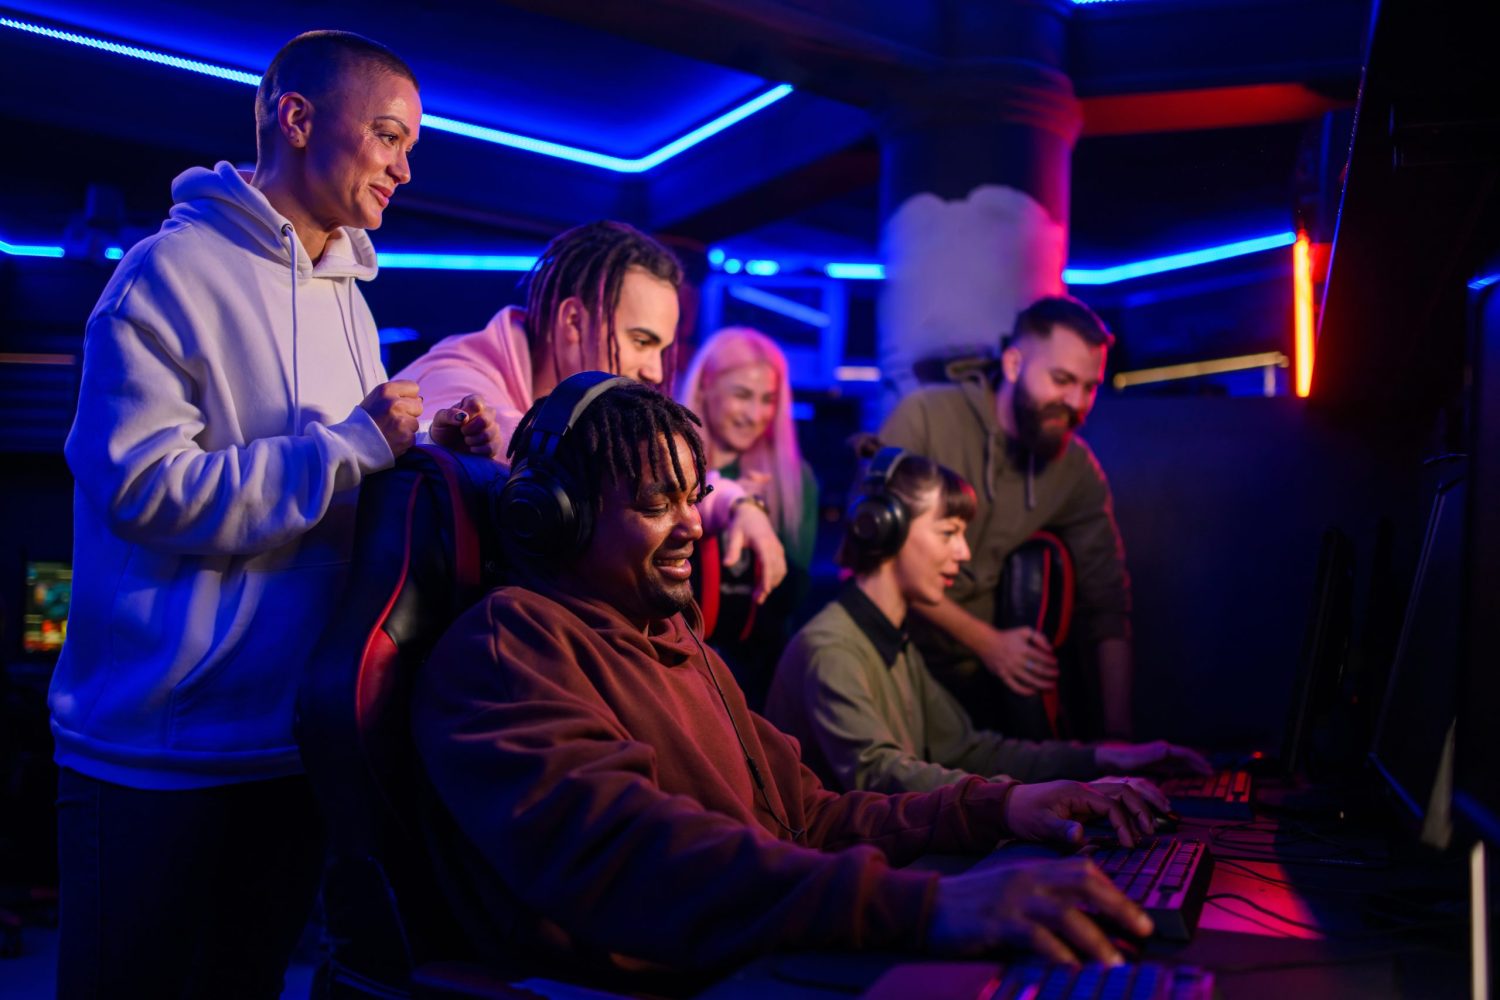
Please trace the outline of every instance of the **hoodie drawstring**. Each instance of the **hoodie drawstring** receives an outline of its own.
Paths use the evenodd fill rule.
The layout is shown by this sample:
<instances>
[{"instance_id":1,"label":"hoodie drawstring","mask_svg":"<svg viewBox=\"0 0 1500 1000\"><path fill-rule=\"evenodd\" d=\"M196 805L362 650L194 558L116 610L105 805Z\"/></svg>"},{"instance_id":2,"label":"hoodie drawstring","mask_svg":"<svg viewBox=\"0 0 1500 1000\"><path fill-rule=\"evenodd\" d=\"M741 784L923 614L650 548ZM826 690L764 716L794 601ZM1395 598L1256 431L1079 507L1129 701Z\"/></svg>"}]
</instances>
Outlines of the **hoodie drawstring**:
<instances>
[{"instance_id":1,"label":"hoodie drawstring","mask_svg":"<svg viewBox=\"0 0 1500 1000\"><path fill-rule=\"evenodd\" d=\"M301 422L300 415L299 333L298 328L297 294L298 286L298 256L297 249L298 243L291 223L284 223L281 228L281 234L286 240L290 258L291 293L292 347L292 426L289 433L294 436L299 435Z\"/></svg>"},{"instance_id":2,"label":"hoodie drawstring","mask_svg":"<svg viewBox=\"0 0 1500 1000\"><path fill-rule=\"evenodd\" d=\"M346 290L348 302L346 307L344 302L335 299L341 314L341 321L346 342L361 388L361 397L362 401L369 394L370 388L367 383L362 353L359 349L357 331L353 329L357 316L353 303L353 281L348 281Z\"/></svg>"}]
</instances>

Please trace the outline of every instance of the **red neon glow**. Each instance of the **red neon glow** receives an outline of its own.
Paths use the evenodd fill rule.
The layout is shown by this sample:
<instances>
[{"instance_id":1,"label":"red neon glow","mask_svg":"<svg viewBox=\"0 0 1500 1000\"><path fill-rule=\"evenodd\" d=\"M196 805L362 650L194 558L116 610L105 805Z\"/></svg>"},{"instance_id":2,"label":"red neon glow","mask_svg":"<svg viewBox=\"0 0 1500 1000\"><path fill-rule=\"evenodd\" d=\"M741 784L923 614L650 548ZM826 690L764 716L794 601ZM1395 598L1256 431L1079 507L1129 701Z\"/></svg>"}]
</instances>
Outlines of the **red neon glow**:
<instances>
[{"instance_id":1,"label":"red neon glow","mask_svg":"<svg viewBox=\"0 0 1500 1000\"><path fill-rule=\"evenodd\" d=\"M1293 250L1294 324L1294 375L1296 396L1305 398L1310 395L1315 350L1313 332L1313 286L1311 268L1310 241L1306 232L1299 231Z\"/></svg>"}]
</instances>

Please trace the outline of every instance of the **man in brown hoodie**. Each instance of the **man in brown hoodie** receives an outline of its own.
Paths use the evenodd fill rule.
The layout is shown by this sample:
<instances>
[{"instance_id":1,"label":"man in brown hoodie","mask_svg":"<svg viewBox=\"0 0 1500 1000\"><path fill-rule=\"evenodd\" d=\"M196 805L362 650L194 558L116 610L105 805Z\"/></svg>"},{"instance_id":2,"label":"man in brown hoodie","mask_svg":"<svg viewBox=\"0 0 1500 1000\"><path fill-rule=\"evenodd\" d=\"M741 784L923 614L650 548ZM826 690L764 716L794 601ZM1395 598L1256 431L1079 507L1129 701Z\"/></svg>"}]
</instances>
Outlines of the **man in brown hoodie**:
<instances>
[{"instance_id":1,"label":"man in brown hoodie","mask_svg":"<svg viewBox=\"0 0 1500 1000\"><path fill-rule=\"evenodd\" d=\"M459 620L438 645L414 692L414 736L429 778L461 834L438 853L446 880L469 901L470 931L490 958L562 959L573 972L645 964L685 970L718 969L776 949L867 948L959 955L1018 945L1057 960L1121 960L1118 952L1084 910L1104 915L1132 933L1149 933L1151 922L1087 861L1074 859L947 877L897 867L927 853L984 853L1004 838L1078 842L1083 818L1106 816L1126 844L1150 828L1150 815L1135 794L1114 799L1067 780L1035 785L972 778L931 793L830 793L800 761L797 743L749 711L724 662L699 640L687 562L699 537L704 456L691 413L650 387L618 379L590 400L571 380L558 388L559 408L540 399L516 430L516 465L500 513L532 583L497 589ZM539 513L558 482L580 523L559 528Z\"/></svg>"},{"instance_id":2,"label":"man in brown hoodie","mask_svg":"<svg viewBox=\"0 0 1500 1000\"><path fill-rule=\"evenodd\" d=\"M1092 408L1114 338L1096 314L1078 300L1061 296L1039 299L1020 314L997 362L957 361L947 371L953 384L925 387L903 399L881 428L881 441L933 458L976 485L979 508L965 531L973 556L940 606L924 610L912 633L934 675L958 697L977 723L1016 737L1043 738L1049 734L1039 697L1058 686L1059 662L1047 638L1033 627L999 628L996 599L1007 557L1039 530L1053 533L1067 546L1076 568L1077 601L1070 645L1097 661L1103 735L1131 738L1132 658L1129 579L1107 479L1089 447L1074 434Z\"/></svg>"}]
</instances>

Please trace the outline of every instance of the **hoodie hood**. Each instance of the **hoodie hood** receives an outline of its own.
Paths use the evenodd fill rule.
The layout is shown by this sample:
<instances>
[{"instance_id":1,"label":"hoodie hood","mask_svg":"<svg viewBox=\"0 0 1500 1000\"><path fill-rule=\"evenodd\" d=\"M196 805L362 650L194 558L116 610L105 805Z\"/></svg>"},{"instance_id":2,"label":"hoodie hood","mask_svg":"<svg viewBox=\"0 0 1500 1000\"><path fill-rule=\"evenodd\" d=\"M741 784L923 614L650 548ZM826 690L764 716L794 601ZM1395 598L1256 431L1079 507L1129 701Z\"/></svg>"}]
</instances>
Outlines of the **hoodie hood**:
<instances>
[{"instance_id":1,"label":"hoodie hood","mask_svg":"<svg viewBox=\"0 0 1500 1000\"><path fill-rule=\"evenodd\" d=\"M538 585L538 590L551 600L569 609L591 630L602 636L614 647L645 655L668 667L675 667L690 663L701 655L702 647L694 635L702 629L702 614L695 600L683 613L652 622L646 633L642 632L611 605L603 601L575 595L547 585Z\"/></svg>"},{"instance_id":2,"label":"hoodie hood","mask_svg":"<svg viewBox=\"0 0 1500 1000\"><path fill-rule=\"evenodd\" d=\"M293 260L284 229L292 224L273 207L262 191L250 185L250 173L240 171L227 161L221 161L212 169L193 167L179 175L172 184L173 205L172 218L186 223L200 220L233 237L246 248L271 261L290 267ZM361 280L372 280L378 272L376 253L366 231L342 226L337 237L329 241L322 257L315 266L297 240L296 266L299 281L315 278L352 277Z\"/></svg>"}]
</instances>

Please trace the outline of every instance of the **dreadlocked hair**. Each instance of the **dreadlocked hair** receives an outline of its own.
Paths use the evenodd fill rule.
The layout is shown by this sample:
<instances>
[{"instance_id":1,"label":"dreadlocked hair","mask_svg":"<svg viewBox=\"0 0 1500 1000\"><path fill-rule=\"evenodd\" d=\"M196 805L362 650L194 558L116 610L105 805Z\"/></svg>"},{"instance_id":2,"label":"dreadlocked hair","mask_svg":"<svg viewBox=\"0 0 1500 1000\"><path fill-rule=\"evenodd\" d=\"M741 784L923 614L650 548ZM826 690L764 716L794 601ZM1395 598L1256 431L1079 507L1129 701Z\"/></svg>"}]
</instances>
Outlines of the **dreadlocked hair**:
<instances>
[{"instance_id":1,"label":"dreadlocked hair","mask_svg":"<svg viewBox=\"0 0 1500 1000\"><path fill-rule=\"evenodd\" d=\"M699 431L700 421L691 411L646 383L633 382L610 389L596 399L563 438L553 458L579 483L583 483L596 506L601 505L606 487L626 482L636 494L649 475L654 482L664 478L669 467L679 489L686 490L689 481L676 449L669 444L679 434L689 446L699 491L697 499L705 495L706 457ZM531 445L531 427L547 397L542 397L533 404L516 428L509 451L514 467L527 458Z\"/></svg>"},{"instance_id":2,"label":"dreadlocked hair","mask_svg":"<svg viewBox=\"0 0 1500 1000\"><path fill-rule=\"evenodd\" d=\"M545 247L526 279L526 317L524 325L532 357L539 358L544 350L551 354L557 371L593 370L604 356L611 373L620 374L621 363L614 318L626 272L635 266L679 289L683 280L682 265L670 250L646 234L623 222L603 220L575 227L557 236ZM562 346L553 329L559 306L570 297L578 297L591 321L588 333L578 341L576 363L564 364L560 354ZM671 386L675 379L675 344L663 356L663 385Z\"/></svg>"}]
</instances>

